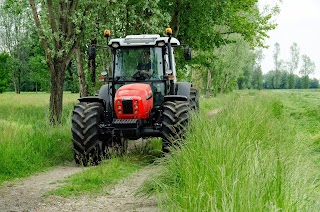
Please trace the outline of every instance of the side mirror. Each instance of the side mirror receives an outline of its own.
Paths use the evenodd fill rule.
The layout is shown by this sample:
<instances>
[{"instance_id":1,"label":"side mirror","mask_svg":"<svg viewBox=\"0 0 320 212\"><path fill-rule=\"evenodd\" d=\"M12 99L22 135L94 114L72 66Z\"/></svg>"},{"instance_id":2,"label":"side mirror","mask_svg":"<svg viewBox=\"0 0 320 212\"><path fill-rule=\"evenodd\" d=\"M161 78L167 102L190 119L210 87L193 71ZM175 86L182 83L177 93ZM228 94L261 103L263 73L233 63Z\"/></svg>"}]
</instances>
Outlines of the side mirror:
<instances>
[{"instance_id":1,"label":"side mirror","mask_svg":"<svg viewBox=\"0 0 320 212\"><path fill-rule=\"evenodd\" d=\"M88 52L88 56L89 60L91 60L95 59L96 55L96 47L94 46L89 46Z\"/></svg>"},{"instance_id":2,"label":"side mirror","mask_svg":"<svg viewBox=\"0 0 320 212\"><path fill-rule=\"evenodd\" d=\"M191 48L190 50L189 46L186 46L184 50L184 54L185 60L191 60L192 56L191 55Z\"/></svg>"},{"instance_id":3,"label":"side mirror","mask_svg":"<svg viewBox=\"0 0 320 212\"><path fill-rule=\"evenodd\" d=\"M102 73L101 71L101 76L99 78L99 82L106 82L106 79L107 73L108 72L104 71Z\"/></svg>"}]
</instances>

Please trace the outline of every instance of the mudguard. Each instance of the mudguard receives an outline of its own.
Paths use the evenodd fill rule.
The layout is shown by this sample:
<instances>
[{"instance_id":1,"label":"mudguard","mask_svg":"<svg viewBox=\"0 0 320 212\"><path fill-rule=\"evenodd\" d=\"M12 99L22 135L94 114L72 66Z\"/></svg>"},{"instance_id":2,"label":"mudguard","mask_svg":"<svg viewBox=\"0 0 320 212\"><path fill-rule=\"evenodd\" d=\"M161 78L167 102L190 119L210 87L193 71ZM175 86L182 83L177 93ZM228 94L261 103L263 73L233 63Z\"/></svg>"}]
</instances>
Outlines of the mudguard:
<instances>
[{"instance_id":1,"label":"mudguard","mask_svg":"<svg viewBox=\"0 0 320 212\"><path fill-rule=\"evenodd\" d=\"M111 90L111 85L107 84L105 85L104 85L100 88L98 96L99 96L99 98L104 100L105 104L105 111L110 112L112 111L112 107L113 107L111 103L112 99L111 93L112 89Z\"/></svg>"},{"instance_id":2,"label":"mudguard","mask_svg":"<svg viewBox=\"0 0 320 212\"><path fill-rule=\"evenodd\" d=\"M105 107L105 101L102 99L96 96L89 96L87 97L83 97L78 99L80 103L81 102L86 102L90 103L93 102L97 102L101 103L102 106Z\"/></svg>"},{"instance_id":3,"label":"mudguard","mask_svg":"<svg viewBox=\"0 0 320 212\"><path fill-rule=\"evenodd\" d=\"M192 85L191 83L187 82L177 82L175 86L176 94L176 95L181 96L185 96L189 101L190 97L190 92Z\"/></svg>"}]
</instances>

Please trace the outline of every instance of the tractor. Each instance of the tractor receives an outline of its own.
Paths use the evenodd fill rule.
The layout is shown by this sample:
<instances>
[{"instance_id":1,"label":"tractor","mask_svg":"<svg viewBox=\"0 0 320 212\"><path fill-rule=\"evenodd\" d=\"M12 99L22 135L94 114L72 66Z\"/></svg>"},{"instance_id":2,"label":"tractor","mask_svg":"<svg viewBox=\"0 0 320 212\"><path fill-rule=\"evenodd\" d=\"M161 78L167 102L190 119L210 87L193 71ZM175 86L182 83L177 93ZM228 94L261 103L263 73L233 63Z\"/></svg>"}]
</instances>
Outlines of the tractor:
<instances>
[{"instance_id":1,"label":"tractor","mask_svg":"<svg viewBox=\"0 0 320 212\"><path fill-rule=\"evenodd\" d=\"M184 136L186 127L191 111L197 111L199 106L197 90L188 82L177 82L174 53L174 48L181 46L179 41L173 37L171 28L166 28L166 38L156 34L129 35L124 38L109 39L110 31L106 29L104 33L107 41L107 47L112 55L113 60L110 66L109 75L106 70L102 74L104 83L98 92L96 96L82 97L74 107L72 119L72 138L74 158L76 163L86 166L99 164L103 158L109 157L110 151L115 150L121 154L125 153L128 145L128 140L136 140L142 138L158 137L162 138L162 153L168 153L172 146L177 146ZM185 44L184 49L184 56L186 60L191 60L191 49ZM96 46L92 46L91 52L95 53Z\"/></svg>"}]
</instances>

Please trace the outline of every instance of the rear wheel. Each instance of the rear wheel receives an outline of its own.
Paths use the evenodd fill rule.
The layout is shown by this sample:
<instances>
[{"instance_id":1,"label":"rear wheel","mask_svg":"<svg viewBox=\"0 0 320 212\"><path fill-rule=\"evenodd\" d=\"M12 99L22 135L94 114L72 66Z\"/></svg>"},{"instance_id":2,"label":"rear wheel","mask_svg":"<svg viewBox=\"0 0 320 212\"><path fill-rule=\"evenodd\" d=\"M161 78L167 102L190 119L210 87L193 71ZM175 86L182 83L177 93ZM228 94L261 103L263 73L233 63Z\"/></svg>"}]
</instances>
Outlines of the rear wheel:
<instances>
[{"instance_id":1,"label":"rear wheel","mask_svg":"<svg viewBox=\"0 0 320 212\"><path fill-rule=\"evenodd\" d=\"M162 151L166 153L167 152L169 152L171 146L177 145L179 144L179 140L184 139L184 136L186 131L186 127L188 120L189 106L188 102L182 101L168 101L164 103L163 107L163 111L162 134Z\"/></svg>"},{"instance_id":2,"label":"rear wheel","mask_svg":"<svg viewBox=\"0 0 320 212\"><path fill-rule=\"evenodd\" d=\"M189 102L190 106L190 109L196 111L199 109L199 99L198 92L195 88L191 88L190 93L190 98Z\"/></svg>"},{"instance_id":3,"label":"rear wheel","mask_svg":"<svg viewBox=\"0 0 320 212\"><path fill-rule=\"evenodd\" d=\"M72 138L74 157L76 163L85 166L92 165L96 165L100 163L103 156L103 152L107 150L103 148L103 143L99 139L99 126L103 113L103 109L101 103L80 103L74 106L72 120Z\"/></svg>"}]
</instances>

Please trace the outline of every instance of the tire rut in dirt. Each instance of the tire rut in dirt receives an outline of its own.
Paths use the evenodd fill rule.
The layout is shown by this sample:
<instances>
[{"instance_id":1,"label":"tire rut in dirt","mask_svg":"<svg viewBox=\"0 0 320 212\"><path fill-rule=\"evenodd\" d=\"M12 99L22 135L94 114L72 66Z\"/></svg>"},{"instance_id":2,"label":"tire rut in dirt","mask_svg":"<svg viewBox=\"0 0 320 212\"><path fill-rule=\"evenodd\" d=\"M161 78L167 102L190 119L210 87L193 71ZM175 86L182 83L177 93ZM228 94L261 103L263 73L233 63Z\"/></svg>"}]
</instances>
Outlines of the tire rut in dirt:
<instances>
[{"instance_id":1,"label":"tire rut in dirt","mask_svg":"<svg viewBox=\"0 0 320 212\"><path fill-rule=\"evenodd\" d=\"M180 141L185 138L184 137L186 132L186 128L188 121L188 117L190 109L189 106L188 102L180 101L168 101L164 103L163 108L163 123L162 121L163 128L163 132L162 130L163 135L162 142L162 151L165 153L169 152L171 146L178 146Z\"/></svg>"},{"instance_id":2,"label":"tire rut in dirt","mask_svg":"<svg viewBox=\"0 0 320 212\"><path fill-rule=\"evenodd\" d=\"M74 155L75 162L84 166L91 165L96 165L100 163L103 156L102 144L99 140L99 125L101 121L101 114L104 112L100 103L80 103L74 106L72 121L72 139Z\"/></svg>"}]
</instances>

